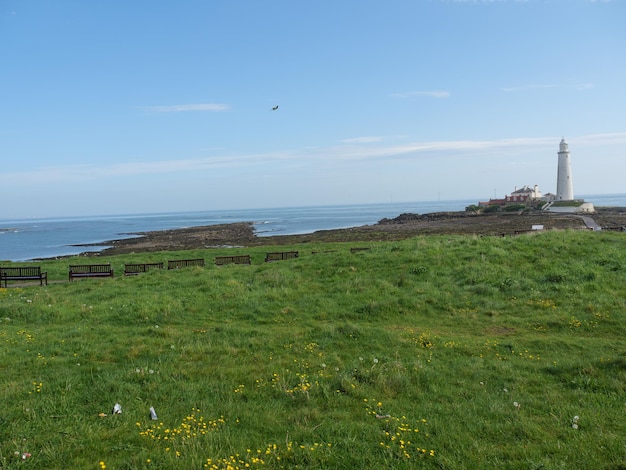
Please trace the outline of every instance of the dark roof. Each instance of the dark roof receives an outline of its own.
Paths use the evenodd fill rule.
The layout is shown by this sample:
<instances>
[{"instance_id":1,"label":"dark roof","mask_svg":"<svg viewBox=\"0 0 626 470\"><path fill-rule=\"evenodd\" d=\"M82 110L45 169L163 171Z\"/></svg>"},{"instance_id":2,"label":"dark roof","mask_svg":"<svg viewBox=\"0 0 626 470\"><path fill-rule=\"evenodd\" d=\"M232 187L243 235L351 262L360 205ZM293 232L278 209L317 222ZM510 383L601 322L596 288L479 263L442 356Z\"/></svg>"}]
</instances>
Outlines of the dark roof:
<instances>
[{"instance_id":1,"label":"dark roof","mask_svg":"<svg viewBox=\"0 0 626 470\"><path fill-rule=\"evenodd\" d=\"M528 193L534 192L534 189L531 188L527 186L524 186L524 187L514 191L510 194Z\"/></svg>"}]
</instances>

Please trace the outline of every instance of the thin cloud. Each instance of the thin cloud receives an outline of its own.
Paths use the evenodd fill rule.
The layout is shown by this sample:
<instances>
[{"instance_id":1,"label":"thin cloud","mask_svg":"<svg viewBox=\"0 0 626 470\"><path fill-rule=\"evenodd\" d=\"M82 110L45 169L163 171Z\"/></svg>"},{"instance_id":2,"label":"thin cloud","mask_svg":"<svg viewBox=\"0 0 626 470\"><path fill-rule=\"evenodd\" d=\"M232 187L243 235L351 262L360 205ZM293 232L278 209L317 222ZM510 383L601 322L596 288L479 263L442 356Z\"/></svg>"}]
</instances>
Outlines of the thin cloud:
<instances>
[{"instance_id":1,"label":"thin cloud","mask_svg":"<svg viewBox=\"0 0 626 470\"><path fill-rule=\"evenodd\" d=\"M58 182L84 181L96 178L101 179L105 177L131 177L139 175L196 172L226 168L249 168L254 165L265 166L275 163L296 163L301 166L314 165L322 161L337 163L342 162L348 163L358 161L391 161L403 159L436 158L463 158L472 159L491 155L506 156L529 150L554 147L561 137L557 136L488 140L472 140L417 142L394 146L376 145L361 146L359 140L332 147L318 147L278 152L185 159L175 159L153 162L131 162L106 165L78 165L51 167L42 167L26 172L16 172L5 175L5 181L27 184ZM568 138L567 142L584 145L626 144L626 131L621 133L597 134Z\"/></svg>"},{"instance_id":2,"label":"thin cloud","mask_svg":"<svg viewBox=\"0 0 626 470\"><path fill-rule=\"evenodd\" d=\"M589 144L594 145L621 144L626 143L626 138L625 140L626 133L607 133L605 134L594 134L570 139L566 137L566 140L571 143L575 143L585 145Z\"/></svg>"},{"instance_id":3,"label":"thin cloud","mask_svg":"<svg viewBox=\"0 0 626 470\"><path fill-rule=\"evenodd\" d=\"M394 146L368 147L355 147L346 146L332 149L332 151L325 150L326 154L334 154L334 159L355 160L390 160L412 158L422 156L428 157L435 153L446 152L452 156L469 156L474 155L478 152L484 154L495 151L502 152L508 149L515 150L531 147L545 146L554 142L556 138L522 138L518 139L506 139L490 141L474 141L470 140L458 141L446 141L420 142Z\"/></svg>"},{"instance_id":4,"label":"thin cloud","mask_svg":"<svg viewBox=\"0 0 626 470\"><path fill-rule=\"evenodd\" d=\"M246 166L259 162L264 164L273 161L284 160L294 158L284 153L269 153L267 154L251 154L235 156L223 156L189 159L176 159L151 162L129 162L106 165L88 164L61 166L55 167L51 166L41 167L29 172L15 172L10 176L17 181L32 183L82 181L96 178L113 177L124 177L153 174L166 174L180 172L197 172L211 169Z\"/></svg>"},{"instance_id":5,"label":"thin cloud","mask_svg":"<svg viewBox=\"0 0 626 470\"><path fill-rule=\"evenodd\" d=\"M529 150L550 149L560 140L560 135L551 137L538 137L491 140L470 140L448 141L417 142L394 146L376 145L363 146L359 145L343 145L330 148L307 149L306 152L290 153L300 159L308 158L315 160L329 159L335 162L343 161L347 162L362 161L390 161L407 159L430 158L473 158L494 155L502 157L509 155L513 156ZM569 143L580 142L587 142L594 145L626 143L626 132L620 133L590 135L567 139Z\"/></svg>"},{"instance_id":6,"label":"thin cloud","mask_svg":"<svg viewBox=\"0 0 626 470\"><path fill-rule=\"evenodd\" d=\"M142 108L147 111L152 112L159 113L163 113L199 111L208 111L213 112L226 111L230 109L230 105L223 104L205 103L203 104L189 104L181 105L159 106L149 106Z\"/></svg>"},{"instance_id":7,"label":"thin cloud","mask_svg":"<svg viewBox=\"0 0 626 470\"><path fill-rule=\"evenodd\" d=\"M413 92L397 93L389 95L394 98L404 98L423 97L427 97L441 99L450 98L450 92L446 91L411 91Z\"/></svg>"}]
</instances>

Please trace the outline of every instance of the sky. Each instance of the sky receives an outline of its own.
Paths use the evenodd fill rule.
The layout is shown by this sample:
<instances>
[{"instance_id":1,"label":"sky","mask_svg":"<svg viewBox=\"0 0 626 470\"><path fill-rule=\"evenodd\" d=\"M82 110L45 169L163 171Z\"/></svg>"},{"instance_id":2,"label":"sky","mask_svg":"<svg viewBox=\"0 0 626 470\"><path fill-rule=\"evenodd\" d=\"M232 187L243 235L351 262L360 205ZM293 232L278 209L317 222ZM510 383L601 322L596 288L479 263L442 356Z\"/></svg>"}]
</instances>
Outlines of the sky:
<instances>
[{"instance_id":1,"label":"sky","mask_svg":"<svg viewBox=\"0 0 626 470\"><path fill-rule=\"evenodd\" d=\"M468 199L485 200L510 194L517 187L537 184L543 193L556 191L557 154L562 137L570 144L574 195L626 193L626 0L602 0L159 0L0 0L0 217L17 218L171 212Z\"/></svg>"}]
</instances>

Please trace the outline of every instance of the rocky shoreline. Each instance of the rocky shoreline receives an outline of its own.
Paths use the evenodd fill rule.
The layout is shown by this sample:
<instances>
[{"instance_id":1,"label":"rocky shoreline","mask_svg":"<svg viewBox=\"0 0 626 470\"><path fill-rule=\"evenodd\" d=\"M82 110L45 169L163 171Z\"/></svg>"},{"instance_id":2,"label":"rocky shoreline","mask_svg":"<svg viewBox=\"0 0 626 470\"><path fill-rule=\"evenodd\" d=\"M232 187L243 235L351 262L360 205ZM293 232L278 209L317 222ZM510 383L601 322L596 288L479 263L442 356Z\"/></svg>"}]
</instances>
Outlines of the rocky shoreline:
<instances>
[{"instance_id":1,"label":"rocky shoreline","mask_svg":"<svg viewBox=\"0 0 626 470\"><path fill-rule=\"evenodd\" d=\"M588 229L588 222L584 218L590 218L597 224L605 229L620 230L626 226L626 208L612 207L608 208L596 208L596 213L585 216L537 211L526 211L519 213L505 213L477 214L469 212L446 212L423 214L402 214L392 219L382 219L376 224L345 229L323 230L308 234L292 235L257 236L253 223L237 223L128 234L136 237L103 242L97 245L106 245L110 247L98 252L87 252L82 256L101 256L145 252L166 251L237 246L245 247L256 246L289 245L318 242L345 242L390 241L409 238L420 235L458 234L463 235L491 235L512 234L530 231L533 225L542 225L545 230L564 229Z\"/></svg>"}]
</instances>

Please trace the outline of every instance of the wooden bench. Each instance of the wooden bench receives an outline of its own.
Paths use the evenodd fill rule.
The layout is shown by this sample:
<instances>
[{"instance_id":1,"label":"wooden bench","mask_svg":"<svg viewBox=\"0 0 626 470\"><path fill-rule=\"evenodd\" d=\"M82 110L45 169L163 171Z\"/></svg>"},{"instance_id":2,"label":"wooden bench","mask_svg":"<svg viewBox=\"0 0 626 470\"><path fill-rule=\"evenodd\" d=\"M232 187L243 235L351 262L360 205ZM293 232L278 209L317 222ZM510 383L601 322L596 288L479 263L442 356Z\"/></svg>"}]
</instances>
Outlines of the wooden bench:
<instances>
[{"instance_id":1,"label":"wooden bench","mask_svg":"<svg viewBox=\"0 0 626 470\"><path fill-rule=\"evenodd\" d=\"M38 280L40 281L40 286L43 286L44 280L46 285L48 284L47 277L47 272L41 272L41 268L38 266L29 266L25 267L0 267L0 287L3 280L4 284L4 287L7 287L7 281Z\"/></svg>"},{"instance_id":2,"label":"wooden bench","mask_svg":"<svg viewBox=\"0 0 626 470\"><path fill-rule=\"evenodd\" d=\"M161 262L156 263L129 263L125 264L124 273L125 276L135 275L146 272L152 269L163 269L165 263Z\"/></svg>"},{"instance_id":3,"label":"wooden bench","mask_svg":"<svg viewBox=\"0 0 626 470\"><path fill-rule=\"evenodd\" d=\"M266 253L265 262L270 262L290 259L294 259L299 257L299 251L289 251L287 252L272 252Z\"/></svg>"},{"instance_id":4,"label":"wooden bench","mask_svg":"<svg viewBox=\"0 0 626 470\"><path fill-rule=\"evenodd\" d=\"M110 264L96 264L92 265L69 265L69 281L71 282L75 278L102 277L113 277L114 271Z\"/></svg>"},{"instance_id":5,"label":"wooden bench","mask_svg":"<svg viewBox=\"0 0 626 470\"><path fill-rule=\"evenodd\" d=\"M250 255L235 255L231 256L215 256L215 263L219 266L229 264L245 264L250 265L251 263Z\"/></svg>"},{"instance_id":6,"label":"wooden bench","mask_svg":"<svg viewBox=\"0 0 626 470\"><path fill-rule=\"evenodd\" d=\"M197 259L173 260L169 260L167 268L169 270L188 267L198 266L203 267L205 263L204 259L201 258Z\"/></svg>"}]
</instances>

